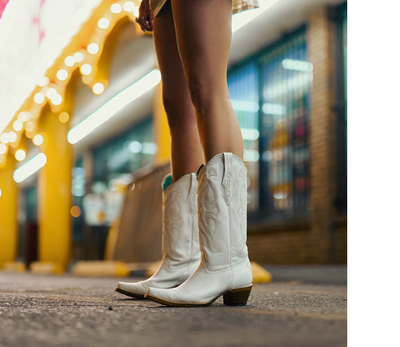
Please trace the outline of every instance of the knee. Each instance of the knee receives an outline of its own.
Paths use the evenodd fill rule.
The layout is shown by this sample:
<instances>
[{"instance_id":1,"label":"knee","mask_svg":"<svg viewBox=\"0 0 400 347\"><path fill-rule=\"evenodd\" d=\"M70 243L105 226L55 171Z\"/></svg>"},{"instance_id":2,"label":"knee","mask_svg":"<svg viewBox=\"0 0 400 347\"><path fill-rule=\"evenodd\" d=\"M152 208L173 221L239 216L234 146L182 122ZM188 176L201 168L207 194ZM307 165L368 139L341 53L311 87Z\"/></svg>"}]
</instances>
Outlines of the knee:
<instances>
[{"instance_id":1,"label":"knee","mask_svg":"<svg viewBox=\"0 0 400 347\"><path fill-rule=\"evenodd\" d=\"M188 86L190 94L191 100L199 115L202 115L208 107L211 97L210 92L211 88L209 83L207 83L204 79L197 77L188 77Z\"/></svg>"}]
</instances>

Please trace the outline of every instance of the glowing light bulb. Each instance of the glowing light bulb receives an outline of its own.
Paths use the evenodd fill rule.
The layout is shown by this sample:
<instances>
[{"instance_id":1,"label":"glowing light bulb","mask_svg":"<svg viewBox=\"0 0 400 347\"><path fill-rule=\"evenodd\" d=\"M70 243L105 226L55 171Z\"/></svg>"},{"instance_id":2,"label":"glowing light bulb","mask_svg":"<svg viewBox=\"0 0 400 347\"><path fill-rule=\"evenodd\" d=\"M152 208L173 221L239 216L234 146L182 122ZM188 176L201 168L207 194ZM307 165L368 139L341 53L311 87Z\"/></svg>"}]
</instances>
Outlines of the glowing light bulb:
<instances>
[{"instance_id":1,"label":"glowing light bulb","mask_svg":"<svg viewBox=\"0 0 400 347\"><path fill-rule=\"evenodd\" d=\"M14 132L9 132L8 135L8 139L10 143L12 143L16 141L17 139L17 134Z\"/></svg>"},{"instance_id":2,"label":"glowing light bulb","mask_svg":"<svg viewBox=\"0 0 400 347\"><path fill-rule=\"evenodd\" d=\"M34 99L35 103L40 104L42 104L44 102L45 98L44 94L42 93L37 93L36 95L35 93Z\"/></svg>"},{"instance_id":3,"label":"glowing light bulb","mask_svg":"<svg viewBox=\"0 0 400 347\"><path fill-rule=\"evenodd\" d=\"M38 134L36 135L35 135L32 141L33 141L34 145L38 146L42 145L44 140L42 135Z\"/></svg>"},{"instance_id":4,"label":"glowing light bulb","mask_svg":"<svg viewBox=\"0 0 400 347\"><path fill-rule=\"evenodd\" d=\"M5 154L7 150L7 146L4 144L0 144L0 154Z\"/></svg>"},{"instance_id":5,"label":"glowing light bulb","mask_svg":"<svg viewBox=\"0 0 400 347\"><path fill-rule=\"evenodd\" d=\"M85 64L81 66L80 70L83 75L89 75L92 71L92 66L89 64Z\"/></svg>"},{"instance_id":6,"label":"glowing light bulb","mask_svg":"<svg viewBox=\"0 0 400 347\"><path fill-rule=\"evenodd\" d=\"M52 104L57 106L61 104L63 99L62 100L62 96L58 94L56 94L51 100Z\"/></svg>"},{"instance_id":7,"label":"glowing light bulb","mask_svg":"<svg viewBox=\"0 0 400 347\"><path fill-rule=\"evenodd\" d=\"M28 122L25 124L25 128L27 132L32 132L34 129L34 124L32 122Z\"/></svg>"},{"instance_id":8,"label":"glowing light bulb","mask_svg":"<svg viewBox=\"0 0 400 347\"><path fill-rule=\"evenodd\" d=\"M79 217L81 214L81 209L77 206L72 206L70 210L71 216L75 218Z\"/></svg>"},{"instance_id":9,"label":"glowing light bulb","mask_svg":"<svg viewBox=\"0 0 400 347\"><path fill-rule=\"evenodd\" d=\"M26 120L24 121L29 121L32 117L32 116L31 112L27 111L25 112L24 112L26 116Z\"/></svg>"},{"instance_id":10,"label":"glowing light bulb","mask_svg":"<svg viewBox=\"0 0 400 347\"><path fill-rule=\"evenodd\" d=\"M71 67L75 64L75 60L74 57L70 56L67 56L64 61L64 62L66 66Z\"/></svg>"},{"instance_id":11,"label":"glowing light bulb","mask_svg":"<svg viewBox=\"0 0 400 347\"><path fill-rule=\"evenodd\" d=\"M66 80L68 76L68 72L64 69L60 69L57 73L57 78L61 81L62 81Z\"/></svg>"},{"instance_id":12,"label":"glowing light bulb","mask_svg":"<svg viewBox=\"0 0 400 347\"><path fill-rule=\"evenodd\" d=\"M73 57L75 61L76 62L78 63L82 61L84 57L84 55L80 52L76 52L73 56Z\"/></svg>"},{"instance_id":13,"label":"glowing light bulb","mask_svg":"<svg viewBox=\"0 0 400 347\"><path fill-rule=\"evenodd\" d=\"M101 18L98 22L98 27L102 29L107 29L109 26L110 25L110 21L106 18Z\"/></svg>"},{"instance_id":14,"label":"glowing light bulb","mask_svg":"<svg viewBox=\"0 0 400 347\"><path fill-rule=\"evenodd\" d=\"M0 139L1 143L5 144L9 142L9 137L8 133L4 133L0 135Z\"/></svg>"},{"instance_id":15,"label":"glowing light bulb","mask_svg":"<svg viewBox=\"0 0 400 347\"><path fill-rule=\"evenodd\" d=\"M19 120L16 120L13 124L13 126L14 130L18 131L22 130L23 126L23 122Z\"/></svg>"},{"instance_id":16,"label":"glowing light bulb","mask_svg":"<svg viewBox=\"0 0 400 347\"><path fill-rule=\"evenodd\" d=\"M50 99L52 99L56 94L57 96L57 92L55 88L50 88L46 90L46 97Z\"/></svg>"},{"instance_id":17,"label":"glowing light bulb","mask_svg":"<svg viewBox=\"0 0 400 347\"><path fill-rule=\"evenodd\" d=\"M38 86L43 87L48 85L49 81L48 77L44 76L41 78L40 79L38 83Z\"/></svg>"},{"instance_id":18,"label":"glowing light bulb","mask_svg":"<svg viewBox=\"0 0 400 347\"><path fill-rule=\"evenodd\" d=\"M28 120L28 116L27 113L23 112L22 112L18 114L18 120L22 121L23 122L27 121Z\"/></svg>"},{"instance_id":19,"label":"glowing light bulb","mask_svg":"<svg viewBox=\"0 0 400 347\"><path fill-rule=\"evenodd\" d=\"M117 3L116 3L112 5L111 8L111 12L114 13L120 13L122 9L121 5Z\"/></svg>"},{"instance_id":20,"label":"glowing light bulb","mask_svg":"<svg viewBox=\"0 0 400 347\"><path fill-rule=\"evenodd\" d=\"M31 109L30 114L31 114L33 118L35 118L39 115L39 111L36 109Z\"/></svg>"},{"instance_id":21,"label":"glowing light bulb","mask_svg":"<svg viewBox=\"0 0 400 347\"><path fill-rule=\"evenodd\" d=\"M104 92L104 88L105 89L103 84L99 82L95 84L92 89L95 94L98 95L102 94Z\"/></svg>"},{"instance_id":22,"label":"glowing light bulb","mask_svg":"<svg viewBox=\"0 0 400 347\"><path fill-rule=\"evenodd\" d=\"M16 151L15 156L16 160L21 161L22 161L26 158L26 154L24 150L20 149Z\"/></svg>"},{"instance_id":23,"label":"glowing light bulb","mask_svg":"<svg viewBox=\"0 0 400 347\"><path fill-rule=\"evenodd\" d=\"M90 54L94 54L98 53L99 49L99 45L96 43L92 43L88 45L87 49Z\"/></svg>"},{"instance_id":24,"label":"glowing light bulb","mask_svg":"<svg viewBox=\"0 0 400 347\"><path fill-rule=\"evenodd\" d=\"M68 122L69 118L69 114L67 112L63 112L59 114L59 121L64 124Z\"/></svg>"},{"instance_id":25,"label":"glowing light bulb","mask_svg":"<svg viewBox=\"0 0 400 347\"><path fill-rule=\"evenodd\" d=\"M128 12L132 12L135 8L135 4L131 1L128 1L123 5L123 9Z\"/></svg>"}]
</instances>

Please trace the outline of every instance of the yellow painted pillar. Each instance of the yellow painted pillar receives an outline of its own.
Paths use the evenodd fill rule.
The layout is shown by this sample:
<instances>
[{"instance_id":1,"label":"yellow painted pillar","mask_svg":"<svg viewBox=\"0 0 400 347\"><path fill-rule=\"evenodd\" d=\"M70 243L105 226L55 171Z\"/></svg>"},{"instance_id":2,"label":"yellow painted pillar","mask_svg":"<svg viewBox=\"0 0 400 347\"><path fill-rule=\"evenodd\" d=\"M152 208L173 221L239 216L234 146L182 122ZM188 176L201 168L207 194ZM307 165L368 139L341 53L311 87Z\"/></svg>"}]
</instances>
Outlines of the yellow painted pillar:
<instances>
[{"instance_id":1,"label":"yellow painted pillar","mask_svg":"<svg viewBox=\"0 0 400 347\"><path fill-rule=\"evenodd\" d=\"M4 165L0 169L0 187L1 191L0 202L0 268L2 268L6 262L15 262L17 255L18 231L17 209L18 211L18 188L16 183L13 179L13 173L15 169L16 160L13 155L9 154Z\"/></svg>"},{"instance_id":2,"label":"yellow painted pillar","mask_svg":"<svg viewBox=\"0 0 400 347\"><path fill-rule=\"evenodd\" d=\"M72 224L70 212L72 200L71 190L72 180L73 158L73 148L67 141L67 133L70 125L61 123L58 118L58 114L53 113L48 106L43 112L39 129L45 139L40 149L47 156L47 163L40 171L38 185L38 206L39 228L39 262L32 265L31 270L35 272L57 273L64 272L70 261L71 257L71 228Z\"/></svg>"},{"instance_id":3,"label":"yellow painted pillar","mask_svg":"<svg viewBox=\"0 0 400 347\"><path fill-rule=\"evenodd\" d=\"M160 83L154 88L153 105L153 134L155 143L158 147L158 151L154 158L154 166L162 165L170 161L170 156L171 145L170 140L170 133L166 113L163 105L162 96L162 83Z\"/></svg>"}]
</instances>

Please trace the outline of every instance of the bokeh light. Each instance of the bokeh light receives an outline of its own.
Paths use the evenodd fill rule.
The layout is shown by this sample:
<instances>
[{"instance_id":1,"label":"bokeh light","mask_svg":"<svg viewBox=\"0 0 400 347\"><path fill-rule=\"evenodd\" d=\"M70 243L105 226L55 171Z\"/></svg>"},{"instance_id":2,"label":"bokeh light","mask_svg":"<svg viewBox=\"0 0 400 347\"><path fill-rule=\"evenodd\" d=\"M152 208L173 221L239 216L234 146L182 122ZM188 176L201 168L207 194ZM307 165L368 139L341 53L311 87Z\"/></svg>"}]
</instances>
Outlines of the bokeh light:
<instances>
[{"instance_id":1,"label":"bokeh light","mask_svg":"<svg viewBox=\"0 0 400 347\"><path fill-rule=\"evenodd\" d=\"M81 209L77 206L72 206L70 210L70 213L72 217L76 218L80 216L81 214Z\"/></svg>"},{"instance_id":2,"label":"bokeh light","mask_svg":"<svg viewBox=\"0 0 400 347\"><path fill-rule=\"evenodd\" d=\"M75 64L75 60L74 57L70 56L67 56L64 61L64 62L66 66L71 67Z\"/></svg>"},{"instance_id":3,"label":"bokeh light","mask_svg":"<svg viewBox=\"0 0 400 347\"><path fill-rule=\"evenodd\" d=\"M85 64L81 66L80 70L83 75L89 75L92 71L92 66L89 64Z\"/></svg>"},{"instance_id":4,"label":"bokeh light","mask_svg":"<svg viewBox=\"0 0 400 347\"><path fill-rule=\"evenodd\" d=\"M0 154L5 154L7 150L7 146L4 144L0 144Z\"/></svg>"},{"instance_id":5,"label":"bokeh light","mask_svg":"<svg viewBox=\"0 0 400 347\"><path fill-rule=\"evenodd\" d=\"M132 12L135 8L135 4L131 1L128 1L123 5L123 9L128 12Z\"/></svg>"},{"instance_id":6,"label":"bokeh light","mask_svg":"<svg viewBox=\"0 0 400 347\"><path fill-rule=\"evenodd\" d=\"M44 76L39 80L38 85L38 86L43 87L48 85L49 84L49 80L48 77Z\"/></svg>"},{"instance_id":7,"label":"bokeh light","mask_svg":"<svg viewBox=\"0 0 400 347\"><path fill-rule=\"evenodd\" d=\"M68 77L68 72L64 69L60 69L57 73L57 78L61 81L63 81L67 79Z\"/></svg>"},{"instance_id":8,"label":"bokeh light","mask_svg":"<svg viewBox=\"0 0 400 347\"><path fill-rule=\"evenodd\" d=\"M84 55L80 52L76 52L73 57L75 61L76 62L78 63L82 61L84 57Z\"/></svg>"},{"instance_id":9,"label":"bokeh light","mask_svg":"<svg viewBox=\"0 0 400 347\"><path fill-rule=\"evenodd\" d=\"M27 121L28 119L28 114L26 112L22 112L18 114L18 120L19 120L23 122Z\"/></svg>"},{"instance_id":10,"label":"bokeh light","mask_svg":"<svg viewBox=\"0 0 400 347\"><path fill-rule=\"evenodd\" d=\"M23 129L23 122L20 120L16 120L13 124L13 128L14 130L19 131Z\"/></svg>"},{"instance_id":11,"label":"bokeh light","mask_svg":"<svg viewBox=\"0 0 400 347\"><path fill-rule=\"evenodd\" d=\"M14 132L9 132L8 135L8 141L11 143L15 142L17 139L17 134Z\"/></svg>"},{"instance_id":12,"label":"bokeh light","mask_svg":"<svg viewBox=\"0 0 400 347\"><path fill-rule=\"evenodd\" d=\"M61 104L63 99L62 100L62 96L58 94L56 94L51 100L52 104L57 106Z\"/></svg>"},{"instance_id":13,"label":"bokeh light","mask_svg":"<svg viewBox=\"0 0 400 347\"><path fill-rule=\"evenodd\" d=\"M93 92L97 95L99 95L103 93L105 88L104 89L104 85L101 83L99 82L94 85L92 91L93 89Z\"/></svg>"},{"instance_id":14,"label":"bokeh light","mask_svg":"<svg viewBox=\"0 0 400 347\"><path fill-rule=\"evenodd\" d=\"M110 23L110 21L106 18L101 18L98 22L98 24L99 28L103 29L107 29L109 27Z\"/></svg>"},{"instance_id":15,"label":"bokeh light","mask_svg":"<svg viewBox=\"0 0 400 347\"><path fill-rule=\"evenodd\" d=\"M50 99L52 99L56 94L57 96L57 92L55 88L48 88L46 91L46 97Z\"/></svg>"},{"instance_id":16,"label":"bokeh light","mask_svg":"<svg viewBox=\"0 0 400 347\"><path fill-rule=\"evenodd\" d=\"M8 143L9 141L9 137L8 133L2 133L0 136L0 142L4 144Z\"/></svg>"},{"instance_id":17,"label":"bokeh light","mask_svg":"<svg viewBox=\"0 0 400 347\"><path fill-rule=\"evenodd\" d=\"M28 122L25 124L25 128L27 132L32 132L34 129L34 123L32 122Z\"/></svg>"},{"instance_id":18,"label":"bokeh light","mask_svg":"<svg viewBox=\"0 0 400 347\"><path fill-rule=\"evenodd\" d=\"M94 54L98 53L99 49L99 45L96 43L92 43L88 45L87 49L90 54Z\"/></svg>"},{"instance_id":19,"label":"bokeh light","mask_svg":"<svg viewBox=\"0 0 400 347\"><path fill-rule=\"evenodd\" d=\"M68 122L69 120L69 114L67 112L63 112L59 114L59 121L64 124Z\"/></svg>"},{"instance_id":20,"label":"bokeh light","mask_svg":"<svg viewBox=\"0 0 400 347\"><path fill-rule=\"evenodd\" d=\"M116 3L111 6L111 11L112 13L116 13L116 14L121 12L122 10L122 8L120 4Z\"/></svg>"},{"instance_id":21,"label":"bokeh light","mask_svg":"<svg viewBox=\"0 0 400 347\"><path fill-rule=\"evenodd\" d=\"M16 160L21 161L23 161L26 157L26 152L24 150L20 149L16 151L15 156Z\"/></svg>"},{"instance_id":22,"label":"bokeh light","mask_svg":"<svg viewBox=\"0 0 400 347\"><path fill-rule=\"evenodd\" d=\"M38 146L42 145L44 140L42 135L40 134L36 134L38 135L35 135L32 141L34 144L34 145Z\"/></svg>"},{"instance_id":23,"label":"bokeh light","mask_svg":"<svg viewBox=\"0 0 400 347\"><path fill-rule=\"evenodd\" d=\"M34 99L35 103L40 104L42 104L44 102L45 98L44 94L42 93L37 93L36 95L35 93Z\"/></svg>"}]
</instances>

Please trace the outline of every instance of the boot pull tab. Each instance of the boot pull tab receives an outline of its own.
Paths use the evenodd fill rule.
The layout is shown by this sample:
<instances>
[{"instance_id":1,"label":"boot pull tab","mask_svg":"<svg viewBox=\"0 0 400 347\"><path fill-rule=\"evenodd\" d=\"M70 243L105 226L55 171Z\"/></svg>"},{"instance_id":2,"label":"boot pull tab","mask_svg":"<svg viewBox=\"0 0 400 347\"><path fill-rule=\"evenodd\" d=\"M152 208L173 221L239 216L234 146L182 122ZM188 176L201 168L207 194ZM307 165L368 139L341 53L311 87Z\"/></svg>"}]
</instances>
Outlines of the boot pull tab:
<instances>
[{"instance_id":1,"label":"boot pull tab","mask_svg":"<svg viewBox=\"0 0 400 347\"><path fill-rule=\"evenodd\" d=\"M223 197L225 201L226 205L230 206L229 205L233 195L234 181L232 165L233 160L232 153L223 153L223 171L224 169L222 184Z\"/></svg>"}]
</instances>

